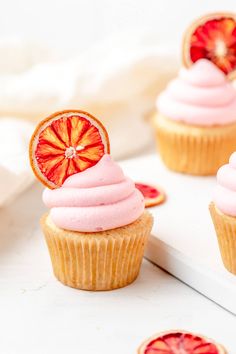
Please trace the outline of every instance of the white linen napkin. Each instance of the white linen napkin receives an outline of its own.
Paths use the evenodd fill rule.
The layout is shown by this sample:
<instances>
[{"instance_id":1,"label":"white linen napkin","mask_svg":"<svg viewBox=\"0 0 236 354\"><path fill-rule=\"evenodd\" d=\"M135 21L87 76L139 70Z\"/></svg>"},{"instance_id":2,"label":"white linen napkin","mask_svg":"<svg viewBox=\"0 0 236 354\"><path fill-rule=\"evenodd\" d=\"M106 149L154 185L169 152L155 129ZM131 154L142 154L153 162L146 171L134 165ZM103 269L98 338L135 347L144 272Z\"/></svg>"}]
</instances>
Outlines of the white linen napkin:
<instances>
[{"instance_id":1,"label":"white linen napkin","mask_svg":"<svg viewBox=\"0 0 236 354\"><path fill-rule=\"evenodd\" d=\"M17 71L12 61L12 74L3 74L0 67L0 115L8 115L17 116L34 120L39 120L57 110L69 108L85 109L103 121L110 134L112 147L112 153L115 158L122 158L142 150L150 141L150 132L149 127L144 118L154 107L155 98L166 83L176 72L178 64L173 53L173 50L162 45L157 37L148 33L140 33L136 31L111 37L95 45L85 52L77 54L75 50L68 60L45 62L45 56L39 58L39 62L35 64L35 57L32 53L35 49L24 45L22 49L25 53L25 58L29 57L26 52L30 51L33 58L27 68L21 65L21 71L18 64ZM12 57L13 47L11 52L6 51L5 62L8 54ZM16 49L16 59L19 48L19 43Z\"/></svg>"},{"instance_id":2,"label":"white linen napkin","mask_svg":"<svg viewBox=\"0 0 236 354\"><path fill-rule=\"evenodd\" d=\"M6 117L8 118L0 118L0 207L8 203L33 182L34 178L29 165L28 152L28 148L29 140L33 130L33 124L14 118Z\"/></svg>"}]
</instances>

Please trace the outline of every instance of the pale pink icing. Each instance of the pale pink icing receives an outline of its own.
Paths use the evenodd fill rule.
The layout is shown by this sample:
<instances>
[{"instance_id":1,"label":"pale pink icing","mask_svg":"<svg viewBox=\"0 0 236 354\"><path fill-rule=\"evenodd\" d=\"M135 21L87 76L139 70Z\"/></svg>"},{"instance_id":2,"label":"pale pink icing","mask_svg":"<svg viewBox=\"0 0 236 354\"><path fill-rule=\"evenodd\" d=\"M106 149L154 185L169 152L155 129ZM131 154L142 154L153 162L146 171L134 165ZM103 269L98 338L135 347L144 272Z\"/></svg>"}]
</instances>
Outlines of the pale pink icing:
<instances>
[{"instance_id":1,"label":"pale pink icing","mask_svg":"<svg viewBox=\"0 0 236 354\"><path fill-rule=\"evenodd\" d=\"M224 213L231 216L236 216L236 151L231 156L228 164L224 165L218 170L217 177L217 185L214 194L213 200L215 204L218 208L220 210Z\"/></svg>"},{"instance_id":2,"label":"pale pink icing","mask_svg":"<svg viewBox=\"0 0 236 354\"><path fill-rule=\"evenodd\" d=\"M130 224L136 220L144 212L144 199L141 193L136 189L133 181L124 175L122 169L111 159L110 155L104 155L100 161L94 166L82 172L69 177L60 188L52 190L46 188L43 193L43 200L47 207L51 208L50 212L50 216L55 225L61 228L74 231L89 232L93 232L112 229Z\"/></svg>"},{"instance_id":3,"label":"pale pink icing","mask_svg":"<svg viewBox=\"0 0 236 354\"><path fill-rule=\"evenodd\" d=\"M170 82L165 91L161 93L157 100L157 108L160 113L171 119L184 122L188 124L205 126L220 125L228 124L236 121L236 91L231 83L228 82L223 72L216 67L213 63L205 59L201 59L196 62L188 69L182 68L177 78Z\"/></svg>"}]
</instances>

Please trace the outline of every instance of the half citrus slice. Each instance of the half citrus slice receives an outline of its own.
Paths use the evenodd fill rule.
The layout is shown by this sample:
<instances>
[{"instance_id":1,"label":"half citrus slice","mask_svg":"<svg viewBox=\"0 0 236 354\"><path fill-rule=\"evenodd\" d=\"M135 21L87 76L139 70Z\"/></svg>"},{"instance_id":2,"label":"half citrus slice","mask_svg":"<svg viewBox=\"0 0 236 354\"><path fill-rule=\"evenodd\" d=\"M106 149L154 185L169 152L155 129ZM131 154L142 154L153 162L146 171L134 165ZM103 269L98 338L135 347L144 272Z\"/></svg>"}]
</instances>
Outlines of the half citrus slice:
<instances>
[{"instance_id":1,"label":"half citrus slice","mask_svg":"<svg viewBox=\"0 0 236 354\"><path fill-rule=\"evenodd\" d=\"M110 151L109 140L107 132L102 123L90 114L86 112L77 110L67 110L65 111L57 112L53 114L39 123L34 132L31 139L29 149L30 160L31 166L36 176L43 184L52 189L60 187L68 176L81 172L94 165L100 160L102 156Z\"/></svg>"},{"instance_id":2,"label":"half citrus slice","mask_svg":"<svg viewBox=\"0 0 236 354\"><path fill-rule=\"evenodd\" d=\"M146 208L158 205L164 202L166 198L165 194L162 189L161 189L158 187L145 184L141 183L135 183L135 187L143 194Z\"/></svg>"},{"instance_id":3,"label":"half citrus slice","mask_svg":"<svg viewBox=\"0 0 236 354\"><path fill-rule=\"evenodd\" d=\"M188 332L182 331L168 331L156 335L144 342L138 350L138 354L227 354L223 347L212 340L205 337Z\"/></svg>"},{"instance_id":4,"label":"half citrus slice","mask_svg":"<svg viewBox=\"0 0 236 354\"><path fill-rule=\"evenodd\" d=\"M183 62L188 67L201 58L207 59L211 61L227 75L231 77L235 76L236 68L236 14L221 14L210 14L197 20L187 29L183 43Z\"/></svg>"}]
</instances>

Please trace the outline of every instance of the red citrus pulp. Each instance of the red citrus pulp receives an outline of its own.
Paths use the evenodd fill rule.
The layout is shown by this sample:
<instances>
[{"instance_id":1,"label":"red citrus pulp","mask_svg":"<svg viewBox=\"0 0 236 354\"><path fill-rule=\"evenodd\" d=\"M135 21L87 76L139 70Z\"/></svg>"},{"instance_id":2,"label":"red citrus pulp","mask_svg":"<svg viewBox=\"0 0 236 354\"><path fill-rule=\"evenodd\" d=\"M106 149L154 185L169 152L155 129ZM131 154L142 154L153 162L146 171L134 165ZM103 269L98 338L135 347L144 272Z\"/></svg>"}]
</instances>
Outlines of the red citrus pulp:
<instances>
[{"instance_id":1,"label":"red citrus pulp","mask_svg":"<svg viewBox=\"0 0 236 354\"><path fill-rule=\"evenodd\" d=\"M186 66L188 67L198 60L202 58L210 60L227 75L234 76L236 69L236 14L221 14L211 14L197 20L187 29L183 44L183 60Z\"/></svg>"},{"instance_id":2,"label":"red citrus pulp","mask_svg":"<svg viewBox=\"0 0 236 354\"><path fill-rule=\"evenodd\" d=\"M36 128L31 139L29 150L31 166L37 178L48 187L53 189L61 186L68 176L81 172L95 165L101 158L104 154L109 153L109 140L107 132L101 122L87 112L75 110L71 111L68 110L55 113L42 121Z\"/></svg>"},{"instance_id":3,"label":"red citrus pulp","mask_svg":"<svg viewBox=\"0 0 236 354\"><path fill-rule=\"evenodd\" d=\"M145 202L145 207L150 207L155 206L164 202L165 200L165 194L161 189L156 187L157 186L153 186L141 183L135 183L136 188L143 194Z\"/></svg>"},{"instance_id":4,"label":"red citrus pulp","mask_svg":"<svg viewBox=\"0 0 236 354\"><path fill-rule=\"evenodd\" d=\"M138 354L227 354L223 347L212 340L202 336L183 331L170 331L168 332L160 333L156 335L144 342L138 350Z\"/></svg>"}]
</instances>

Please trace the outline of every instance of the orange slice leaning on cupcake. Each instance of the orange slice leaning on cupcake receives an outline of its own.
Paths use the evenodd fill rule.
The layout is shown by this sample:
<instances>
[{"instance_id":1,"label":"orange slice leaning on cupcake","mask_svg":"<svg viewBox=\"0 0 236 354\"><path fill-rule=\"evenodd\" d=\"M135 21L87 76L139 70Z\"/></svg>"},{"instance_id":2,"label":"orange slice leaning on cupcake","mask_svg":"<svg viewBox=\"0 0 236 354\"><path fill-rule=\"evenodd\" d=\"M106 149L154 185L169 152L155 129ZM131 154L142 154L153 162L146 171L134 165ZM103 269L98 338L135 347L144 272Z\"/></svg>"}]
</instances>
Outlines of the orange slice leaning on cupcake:
<instances>
[{"instance_id":1,"label":"orange slice leaning on cupcake","mask_svg":"<svg viewBox=\"0 0 236 354\"><path fill-rule=\"evenodd\" d=\"M157 112L154 118L154 122L160 155L167 167L174 171L196 175L213 175L222 164L226 163L230 154L236 150L236 91L228 78L236 71L236 22L234 16L210 15L196 22L189 30L184 42L185 63L187 67L181 69L177 78L170 82L166 89L157 99ZM206 41L208 37L210 44Z\"/></svg>"},{"instance_id":2,"label":"orange slice leaning on cupcake","mask_svg":"<svg viewBox=\"0 0 236 354\"><path fill-rule=\"evenodd\" d=\"M214 195L213 201L210 205L210 210L212 218L215 228L218 240L220 250L223 262L227 270L236 275L236 151L231 156L228 164L222 166L219 170L217 174L217 184Z\"/></svg>"},{"instance_id":3,"label":"orange slice leaning on cupcake","mask_svg":"<svg viewBox=\"0 0 236 354\"><path fill-rule=\"evenodd\" d=\"M75 110L58 112L43 120L36 129L32 137L30 145L30 155L31 165L36 175L47 187L43 193L43 200L50 211L41 218L41 223L49 251L55 276L64 284L76 288L90 290L109 290L126 286L135 280L139 273L145 246L153 224L152 216L144 208L144 199L141 193L136 189L133 181L125 176L121 168L112 159L109 153L109 139L106 131L102 124L91 115L82 111Z\"/></svg>"}]
</instances>

